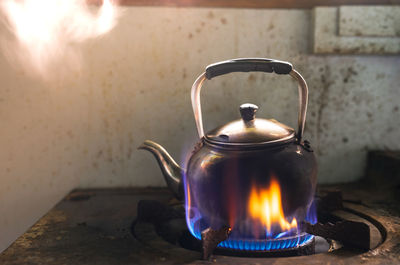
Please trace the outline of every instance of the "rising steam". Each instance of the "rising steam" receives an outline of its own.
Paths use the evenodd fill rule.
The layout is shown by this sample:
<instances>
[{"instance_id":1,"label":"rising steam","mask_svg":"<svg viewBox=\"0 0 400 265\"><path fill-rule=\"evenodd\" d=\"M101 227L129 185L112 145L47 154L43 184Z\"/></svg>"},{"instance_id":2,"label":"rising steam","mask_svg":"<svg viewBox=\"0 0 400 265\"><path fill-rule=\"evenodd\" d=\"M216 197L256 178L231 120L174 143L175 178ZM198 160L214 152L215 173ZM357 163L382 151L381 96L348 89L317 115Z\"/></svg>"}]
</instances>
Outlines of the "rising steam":
<instances>
[{"instance_id":1,"label":"rising steam","mask_svg":"<svg viewBox=\"0 0 400 265\"><path fill-rule=\"evenodd\" d=\"M88 6L85 0L2 0L0 4L0 11L3 13L4 21L11 34L9 37L2 36L1 42L4 53L13 65L23 66L28 73L37 74L46 79L51 78L54 74L56 68L59 71L77 69L81 68L81 56L79 50L79 44L102 35L108 32L115 26L117 18L115 7L110 0L103 0L102 5L98 8Z\"/></svg>"}]
</instances>

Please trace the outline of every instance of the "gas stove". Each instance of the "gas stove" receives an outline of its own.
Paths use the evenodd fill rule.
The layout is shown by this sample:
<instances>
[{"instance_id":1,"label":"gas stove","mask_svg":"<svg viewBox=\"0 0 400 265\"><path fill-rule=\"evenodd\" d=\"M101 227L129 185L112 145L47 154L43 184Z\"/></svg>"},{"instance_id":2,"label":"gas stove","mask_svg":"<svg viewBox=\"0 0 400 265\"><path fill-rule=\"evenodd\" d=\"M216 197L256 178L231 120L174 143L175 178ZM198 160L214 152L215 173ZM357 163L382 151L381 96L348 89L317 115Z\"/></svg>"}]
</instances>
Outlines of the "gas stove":
<instances>
[{"instance_id":1,"label":"gas stove","mask_svg":"<svg viewBox=\"0 0 400 265\"><path fill-rule=\"evenodd\" d=\"M213 241L213 238L225 235L225 229L214 231L205 230L202 236L202 241L197 240L189 232L186 226L183 207L173 200L168 203L152 200L143 200L138 203L138 215L132 226L132 231L135 237L145 245L157 249L167 249L170 254L175 253L176 258L181 257L187 257L209 259L211 251L215 254L211 259L218 264L240 264L252 261L262 264L274 261L274 264L287 264L292 262L310 264L329 263L342 264L353 264L364 263L369 260L374 264L400 263L399 253L400 227L398 212L394 213L396 206L388 204L387 212L375 204L374 199L369 198L368 188L355 188L360 184L350 184L342 186L330 186L320 187L317 199L319 206L318 215L319 223L314 225L308 224L303 227L307 233L289 240L276 240L275 244L270 242L263 249L245 242L237 242L232 246L219 240ZM177 259L178 264L186 261Z\"/></svg>"},{"instance_id":2,"label":"gas stove","mask_svg":"<svg viewBox=\"0 0 400 265\"><path fill-rule=\"evenodd\" d=\"M94 189L73 191L0 255L0 264L165 264L199 264L212 262L218 264L400 264L400 213L398 175L399 153L375 152L370 154L366 179L357 183L341 185L318 186L316 200L318 207L318 223L314 224L304 223L302 227L312 238L304 239L303 244L293 244L289 241L272 246L266 251L247 245L251 251L246 251L245 243L237 242L237 249L227 248L217 240L208 240L225 234L224 230L216 231L204 231L203 242L193 237L186 226L185 213L182 203L175 199L172 193L164 188Z\"/></svg>"}]
</instances>

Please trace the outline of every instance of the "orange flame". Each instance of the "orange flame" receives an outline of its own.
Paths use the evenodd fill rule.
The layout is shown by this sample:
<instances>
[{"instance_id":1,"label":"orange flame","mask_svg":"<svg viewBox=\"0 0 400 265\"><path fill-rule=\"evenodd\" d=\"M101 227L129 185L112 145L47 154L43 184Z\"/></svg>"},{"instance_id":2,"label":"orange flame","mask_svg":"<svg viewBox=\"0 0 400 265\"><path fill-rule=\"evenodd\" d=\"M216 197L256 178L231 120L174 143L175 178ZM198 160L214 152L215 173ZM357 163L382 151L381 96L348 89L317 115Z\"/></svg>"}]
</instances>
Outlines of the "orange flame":
<instances>
[{"instance_id":1,"label":"orange flame","mask_svg":"<svg viewBox=\"0 0 400 265\"><path fill-rule=\"evenodd\" d=\"M269 187L266 189L259 189L253 185L250 195L248 203L248 208L249 214L252 218L256 219L260 222L265 226L267 230L267 234L272 234L272 227L275 225L279 225L282 232L297 228L297 221L294 217L291 222L288 222L285 217L283 212L281 200L281 193L279 183L272 177Z\"/></svg>"}]
</instances>

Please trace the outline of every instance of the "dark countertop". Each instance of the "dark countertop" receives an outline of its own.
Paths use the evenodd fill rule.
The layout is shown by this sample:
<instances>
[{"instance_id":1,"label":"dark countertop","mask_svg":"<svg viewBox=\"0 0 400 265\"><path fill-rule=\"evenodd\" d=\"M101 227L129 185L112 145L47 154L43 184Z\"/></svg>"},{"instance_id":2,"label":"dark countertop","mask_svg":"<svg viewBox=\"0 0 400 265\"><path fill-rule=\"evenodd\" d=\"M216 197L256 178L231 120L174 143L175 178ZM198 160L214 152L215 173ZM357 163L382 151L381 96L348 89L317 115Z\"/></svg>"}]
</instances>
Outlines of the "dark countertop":
<instances>
[{"instance_id":1,"label":"dark countertop","mask_svg":"<svg viewBox=\"0 0 400 265\"><path fill-rule=\"evenodd\" d=\"M200 253L169 245L147 245L135 239L131 234L130 227L136 215L137 203L141 200L159 200L165 202L172 200L172 195L168 190L161 188L132 188L130 189L98 189L73 191L0 255L0 264L6 265L25 264L72 264L76 265L85 264L184 264L209 264L209 262L199 260ZM283 258L246 258L215 256L210 263L225 264L353 264L359 263L368 264L400 264L400 216L398 203L387 199L387 195L380 195L372 196L370 191L359 189L359 185L347 185L341 187L346 198L350 200L362 200L362 204L353 206L374 209L376 219L383 223L388 230L388 236L385 243L376 249L362 254L351 252L341 252L335 255L327 253L310 256Z\"/></svg>"}]
</instances>

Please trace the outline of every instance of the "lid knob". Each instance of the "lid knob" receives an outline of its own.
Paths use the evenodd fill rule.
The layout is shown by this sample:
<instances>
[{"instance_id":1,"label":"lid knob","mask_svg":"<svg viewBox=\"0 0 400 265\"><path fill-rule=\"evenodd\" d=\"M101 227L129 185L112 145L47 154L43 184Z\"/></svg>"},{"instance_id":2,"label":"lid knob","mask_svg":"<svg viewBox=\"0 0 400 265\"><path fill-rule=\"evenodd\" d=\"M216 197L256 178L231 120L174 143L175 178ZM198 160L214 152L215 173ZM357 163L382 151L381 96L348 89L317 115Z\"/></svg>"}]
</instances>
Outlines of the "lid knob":
<instances>
[{"instance_id":1,"label":"lid knob","mask_svg":"<svg viewBox=\"0 0 400 265\"><path fill-rule=\"evenodd\" d=\"M245 103L240 106L240 112L241 116L244 121L250 121L254 119L255 118L255 114L259 107L254 104L249 103Z\"/></svg>"}]
</instances>

